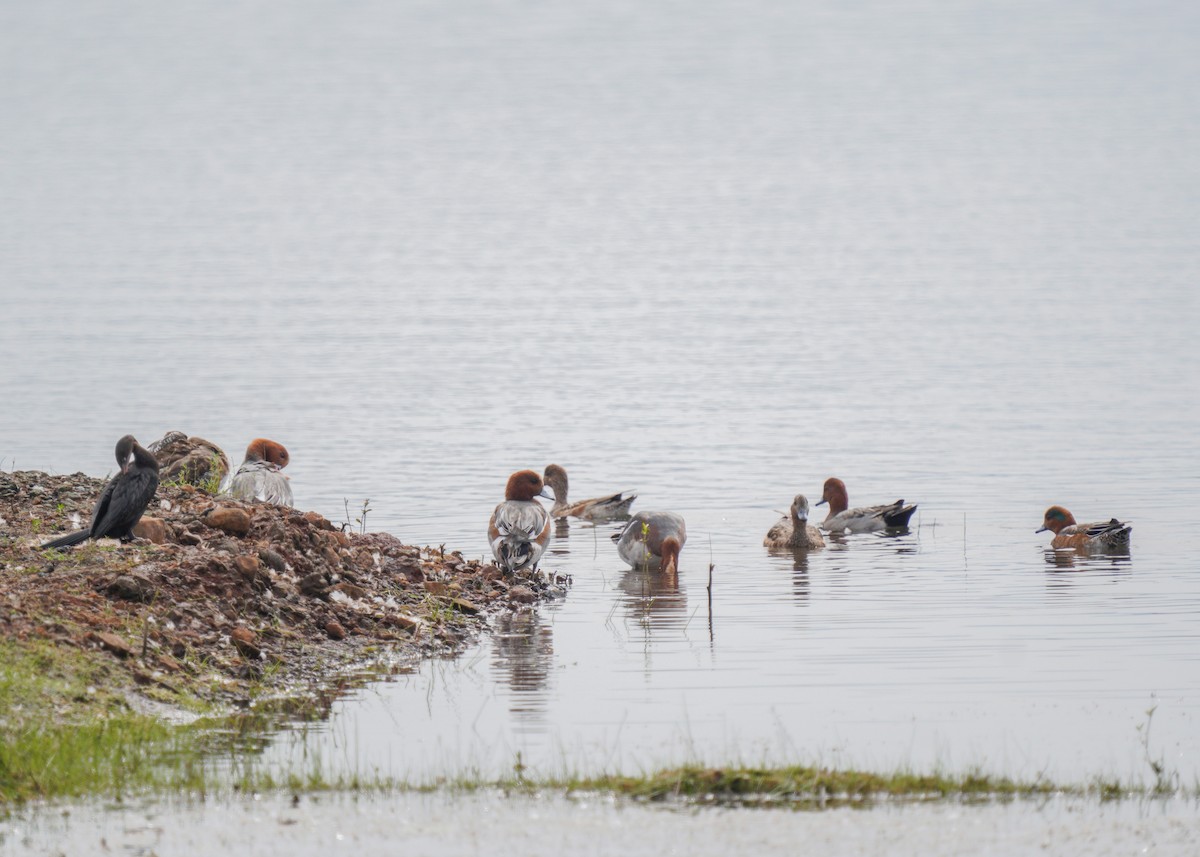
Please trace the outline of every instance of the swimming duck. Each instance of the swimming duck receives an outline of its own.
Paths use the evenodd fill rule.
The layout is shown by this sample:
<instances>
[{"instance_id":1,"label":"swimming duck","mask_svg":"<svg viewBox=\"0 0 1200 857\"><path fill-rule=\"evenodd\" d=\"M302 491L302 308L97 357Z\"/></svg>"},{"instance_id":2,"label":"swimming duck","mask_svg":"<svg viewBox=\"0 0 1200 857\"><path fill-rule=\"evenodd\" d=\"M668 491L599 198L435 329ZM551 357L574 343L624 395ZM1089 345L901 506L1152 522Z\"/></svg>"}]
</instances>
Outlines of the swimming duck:
<instances>
[{"instance_id":1,"label":"swimming duck","mask_svg":"<svg viewBox=\"0 0 1200 857\"><path fill-rule=\"evenodd\" d=\"M648 511L635 514L620 533L612 537L617 543L618 553L625 562L635 568L659 568L670 575L678 570L679 554L687 539L684 519L678 514L660 511Z\"/></svg>"},{"instance_id":2,"label":"swimming duck","mask_svg":"<svg viewBox=\"0 0 1200 857\"><path fill-rule=\"evenodd\" d=\"M220 492L246 502L268 502L278 505L293 506L293 497L288 477L280 472L289 462L289 453L281 444L267 439L259 438L252 441L247 448L244 460L232 477L227 479Z\"/></svg>"},{"instance_id":3,"label":"swimming duck","mask_svg":"<svg viewBox=\"0 0 1200 857\"><path fill-rule=\"evenodd\" d=\"M769 530L762 544L769 548L807 549L823 547L825 542L818 528L808 524L809 504L806 497L802 494L796 495L790 509L790 514L786 515Z\"/></svg>"},{"instance_id":4,"label":"swimming duck","mask_svg":"<svg viewBox=\"0 0 1200 857\"><path fill-rule=\"evenodd\" d=\"M114 452L120 470L106 485L96 503L89 528L72 533L41 545L41 549L59 548L78 544L88 539L115 538L127 543L133 539L132 530L141 518L148 504L155 494L159 482L158 465L153 453L139 445L133 435L126 435L118 441Z\"/></svg>"},{"instance_id":5,"label":"swimming duck","mask_svg":"<svg viewBox=\"0 0 1200 857\"><path fill-rule=\"evenodd\" d=\"M148 448L158 462L160 479L166 482L178 482L198 486L206 483L219 484L230 470L228 458L220 448L211 442L199 437L190 437L180 431L170 431L162 439L150 444Z\"/></svg>"},{"instance_id":6,"label":"swimming duck","mask_svg":"<svg viewBox=\"0 0 1200 857\"><path fill-rule=\"evenodd\" d=\"M563 518L571 516L586 520L604 520L627 515L631 504L638 495L633 491L625 491L610 495L572 503L568 502L568 478L565 469L555 464L550 464L544 469L544 483L553 491L554 501L550 513L554 518Z\"/></svg>"},{"instance_id":7,"label":"swimming duck","mask_svg":"<svg viewBox=\"0 0 1200 857\"><path fill-rule=\"evenodd\" d=\"M535 569L550 540L551 519L544 507L534 498L538 496L546 497L542 477L532 470L523 470L511 474L505 489L505 500L496 507L491 516L488 527L488 538L494 557L501 568L510 573L527 568Z\"/></svg>"},{"instance_id":8,"label":"swimming duck","mask_svg":"<svg viewBox=\"0 0 1200 857\"><path fill-rule=\"evenodd\" d=\"M1132 526L1113 517L1110 521L1085 524L1077 524L1072 514L1063 507L1058 505L1049 507L1045 513L1043 524L1036 532L1052 531L1055 535L1051 543L1052 548L1068 548L1101 549L1122 548L1129 545Z\"/></svg>"},{"instance_id":9,"label":"swimming duck","mask_svg":"<svg viewBox=\"0 0 1200 857\"><path fill-rule=\"evenodd\" d=\"M822 499L816 505L830 504L828 515L820 525L824 529L831 532L840 532L847 530L854 532L869 532L892 528L906 527L916 508L916 504L905 506L902 499L889 504L866 507L848 508L848 493L844 482L837 478L828 478L824 484Z\"/></svg>"}]
</instances>

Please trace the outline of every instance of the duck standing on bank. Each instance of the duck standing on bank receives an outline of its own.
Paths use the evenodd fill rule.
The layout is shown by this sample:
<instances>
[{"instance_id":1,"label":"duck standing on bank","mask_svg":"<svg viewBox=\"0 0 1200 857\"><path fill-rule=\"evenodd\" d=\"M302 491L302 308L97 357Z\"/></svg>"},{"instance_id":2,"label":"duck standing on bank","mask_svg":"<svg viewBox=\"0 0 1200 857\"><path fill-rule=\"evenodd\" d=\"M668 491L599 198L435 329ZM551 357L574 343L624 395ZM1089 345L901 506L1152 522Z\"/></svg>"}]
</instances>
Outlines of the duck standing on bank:
<instances>
[{"instance_id":1,"label":"duck standing on bank","mask_svg":"<svg viewBox=\"0 0 1200 857\"><path fill-rule=\"evenodd\" d=\"M1111 549L1126 548L1129 544L1131 533L1131 525L1113 518L1108 521L1085 524L1077 524L1072 514L1064 507L1055 505L1049 508L1045 513L1042 527L1035 531L1039 533L1049 530L1055 534L1050 545L1054 548Z\"/></svg>"},{"instance_id":2,"label":"duck standing on bank","mask_svg":"<svg viewBox=\"0 0 1200 857\"><path fill-rule=\"evenodd\" d=\"M679 515L671 512L649 511L635 514L620 533L613 536L622 559L633 568L660 568L664 573L673 574L677 572L680 552L687 539L685 520Z\"/></svg>"},{"instance_id":3,"label":"duck standing on bank","mask_svg":"<svg viewBox=\"0 0 1200 857\"><path fill-rule=\"evenodd\" d=\"M229 461L224 451L211 442L199 437L191 437L180 431L169 431L163 438L149 445L148 450L155 455L159 467L160 479L165 482L178 482L198 486L210 481L215 485L220 483L230 471Z\"/></svg>"},{"instance_id":4,"label":"duck standing on bank","mask_svg":"<svg viewBox=\"0 0 1200 857\"><path fill-rule=\"evenodd\" d=\"M786 548L794 550L817 548L825 546L824 539L817 527L808 524L809 504L806 497L802 494L796 495L788 513L771 528L764 539L764 546L770 548Z\"/></svg>"},{"instance_id":5,"label":"duck standing on bank","mask_svg":"<svg viewBox=\"0 0 1200 857\"><path fill-rule=\"evenodd\" d=\"M159 483L158 464L153 454L141 446L132 435L126 435L117 442L115 454L120 470L105 486L94 508L90 527L61 537L42 545L40 549L60 548L78 544L89 539L116 538L126 542L133 540L132 530L141 518L148 504L155 494Z\"/></svg>"},{"instance_id":6,"label":"duck standing on bank","mask_svg":"<svg viewBox=\"0 0 1200 857\"><path fill-rule=\"evenodd\" d=\"M905 505L902 499L893 503L866 507L848 508L848 493L844 482L837 478L828 478L824 484L822 498L816 505L829 504L829 513L820 526L828 532L869 532L892 528L907 527L910 518L917 508L917 504Z\"/></svg>"},{"instance_id":7,"label":"duck standing on bank","mask_svg":"<svg viewBox=\"0 0 1200 857\"><path fill-rule=\"evenodd\" d=\"M284 506L293 506L293 497L288 477L281 472L290 460L288 451L279 443L263 438L259 438L252 441L247 448L244 460L232 477L222 487L220 492L246 502L266 502Z\"/></svg>"},{"instance_id":8,"label":"duck standing on bank","mask_svg":"<svg viewBox=\"0 0 1200 857\"><path fill-rule=\"evenodd\" d=\"M497 563L504 571L511 573L528 568L535 569L550 540L551 520L545 508L534 498L540 496L550 498L545 492L542 477L532 470L523 470L511 474L505 489L505 500L496 507L489 520L488 537L490 546Z\"/></svg>"},{"instance_id":9,"label":"duck standing on bank","mask_svg":"<svg viewBox=\"0 0 1200 857\"><path fill-rule=\"evenodd\" d=\"M550 464L544 469L544 483L553 492L554 502L550 511L551 516L556 518L575 517L590 521L607 520L628 515L630 506L637 496L636 491L623 491L611 495L570 503L568 499L568 478L565 469L555 464Z\"/></svg>"}]
</instances>

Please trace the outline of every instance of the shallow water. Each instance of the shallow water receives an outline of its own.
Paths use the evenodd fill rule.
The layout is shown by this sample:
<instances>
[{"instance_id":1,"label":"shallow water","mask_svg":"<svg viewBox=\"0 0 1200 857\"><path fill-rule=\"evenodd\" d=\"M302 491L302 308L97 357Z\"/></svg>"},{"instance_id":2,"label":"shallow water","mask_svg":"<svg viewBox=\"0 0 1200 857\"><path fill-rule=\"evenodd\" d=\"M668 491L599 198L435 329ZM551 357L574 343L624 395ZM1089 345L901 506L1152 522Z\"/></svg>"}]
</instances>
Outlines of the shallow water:
<instances>
[{"instance_id":1,"label":"shallow water","mask_svg":"<svg viewBox=\"0 0 1200 857\"><path fill-rule=\"evenodd\" d=\"M566 799L556 795L529 797L484 792L464 795L437 794L353 797L315 796L293 803L289 798L254 798L186 804L164 803L111 810L85 804L63 814L48 810L27 812L0 823L0 855L118 853L164 857L205 853L252 853L265 856L322 853L393 854L398 848L433 855L494 854L729 854L730 849L793 853L799 841L814 852L890 855L1003 855L1036 853L1050 855L1193 855L1199 838L1193 805L1126 802L1101 806L1060 798L1036 804L885 806L870 812L847 808L820 812L752 812L717 809L664 809L588 796Z\"/></svg>"},{"instance_id":2,"label":"shallow water","mask_svg":"<svg viewBox=\"0 0 1200 857\"><path fill-rule=\"evenodd\" d=\"M178 427L237 452L256 435L286 443L297 504L345 521L369 497L368 527L483 556L485 523L510 471L557 462L569 469L574 497L637 486L640 509L671 508L689 520L678 589L622 568L604 529L572 524L545 565L575 578L566 602L514 620L458 664L437 663L348 699L303 748L331 766L426 779L467 770L507 773L517 761L539 771L647 768L680 761L819 761L879 768L970 768L1023 777L1147 779L1150 757L1190 785L1200 773L1200 579L1196 567L1198 296L1200 14L1194 4L804 4L356 4L296 3L268 10L238 4L92 9L49 2L0 12L0 287L2 294L0 453L5 468L108 472L114 439L131 430L145 442ZM805 557L769 556L760 538L797 491L816 499L828 475L845 478L853 502L918 501L909 534L851 537ZM1135 524L1128 557L1054 556L1035 530L1048 504ZM272 760L297 752L295 733L281 737Z\"/></svg>"}]
</instances>

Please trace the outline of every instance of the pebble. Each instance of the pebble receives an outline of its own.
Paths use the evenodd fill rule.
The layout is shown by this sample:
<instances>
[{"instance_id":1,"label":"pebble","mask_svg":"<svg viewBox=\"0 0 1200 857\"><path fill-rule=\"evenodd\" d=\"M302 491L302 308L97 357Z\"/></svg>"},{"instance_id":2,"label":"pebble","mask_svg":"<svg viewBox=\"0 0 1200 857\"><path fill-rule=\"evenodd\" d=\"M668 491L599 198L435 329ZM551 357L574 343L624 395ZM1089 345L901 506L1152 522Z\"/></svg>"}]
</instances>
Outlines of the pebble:
<instances>
[{"instance_id":1,"label":"pebble","mask_svg":"<svg viewBox=\"0 0 1200 857\"><path fill-rule=\"evenodd\" d=\"M249 532L251 520L247 512L237 507L218 505L211 510L204 518L204 523L211 528L219 529L232 535L244 536Z\"/></svg>"}]
</instances>

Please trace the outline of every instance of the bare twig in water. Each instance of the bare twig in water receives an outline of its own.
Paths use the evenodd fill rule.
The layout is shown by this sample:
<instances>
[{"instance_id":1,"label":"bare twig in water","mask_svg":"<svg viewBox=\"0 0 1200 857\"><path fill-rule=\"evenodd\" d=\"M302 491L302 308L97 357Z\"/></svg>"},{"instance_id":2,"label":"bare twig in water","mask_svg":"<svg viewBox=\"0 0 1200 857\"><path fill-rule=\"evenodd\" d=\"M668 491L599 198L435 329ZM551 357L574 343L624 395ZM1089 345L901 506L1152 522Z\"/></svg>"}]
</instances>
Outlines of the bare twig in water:
<instances>
[{"instance_id":1,"label":"bare twig in water","mask_svg":"<svg viewBox=\"0 0 1200 857\"><path fill-rule=\"evenodd\" d=\"M708 623L710 639L711 644L714 640L713 622L712 599L713 573L715 566L712 560L712 545L710 536L710 560L708 572L707 595L708 617Z\"/></svg>"}]
</instances>

